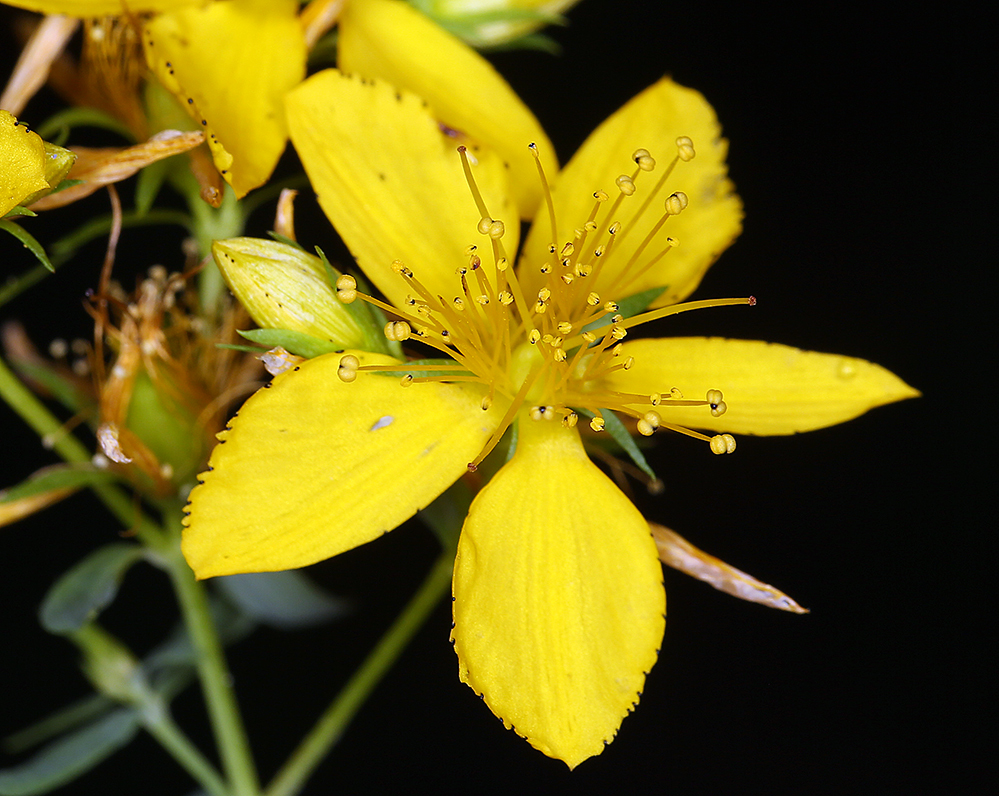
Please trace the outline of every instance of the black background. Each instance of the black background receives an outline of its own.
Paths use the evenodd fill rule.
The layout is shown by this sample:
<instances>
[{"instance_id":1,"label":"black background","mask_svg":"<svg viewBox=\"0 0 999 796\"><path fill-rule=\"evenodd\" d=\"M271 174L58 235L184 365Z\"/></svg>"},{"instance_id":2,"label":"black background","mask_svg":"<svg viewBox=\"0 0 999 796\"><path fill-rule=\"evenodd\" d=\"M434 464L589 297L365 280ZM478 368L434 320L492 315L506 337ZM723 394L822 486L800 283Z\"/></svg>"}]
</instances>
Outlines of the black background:
<instances>
[{"instance_id":1,"label":"black background","mask_svg":"<svg viewBox=\"0 0 999 796\"><path fill-rule=\"evenodd\" d=\"M792 438L740 438L736 455L719 458L689 440L660 435L654 463L667 486L662 497L637 496L642 511L725 560L785 590L813 612L800 617L741 602L667 569L668 621L661 659L648 679L641 704L605 753L570 772L506 730L456 676L456 660L448 642L449 607L441 604L311 781L307 793L364 793L416 788L473 793L970 793L983 766L994 705L982 675L992 614L985 610L994 531L983 510L991 406L983 381L994 368L994 321L985 324L978 297L985 290L984 169L995 157L985 146L986 58L973 20L800 4L790 11L746 3L739 12L717 3L674 4L583 0L567 28L552 31L564 54L502 54L493 59L549 130L563 163L600 120L664 73L703 92L715 106L731 144L729 169L746 206L745 233L709 272L696 297L756 294L760 304L752 311L717 310L668 320L657 332L757 338L867 358L886 366L924 393L923 398L879 409L849 424ZM437 550L424 528L412 523L367 546L311 568L317 580L356 603L356 613L337 626L289 634L264 630L231 650L231 665L263 776L267 780L413 591ZM0 529L2 631L0 732L10 732L86 691L70 647L38 629L34 612L54 575L118 533L94 499L82 494L28 522ZM98 245L2 312L25 322L38 340L89 334L81 294L96 282L102 247ZM193 785L146 736L67 789L71 793L187 793ZM165 577L139 566L130 573L106 623L141 652L157 642L175 615ZM4 485L53 460L6 408L2 409ZM135 236L120 249L118 276L126 281L154 262L179 263L176 241ZM210 744L193 688L174 703L178 719L206 749ZM317 214L299 238L326 246L333 234ZM4 242L3 271L20 272L30 261ZM44 93L21 116L37 124L52 108ZM104 212L105 196L88 199L85 212Z\"/></svg>"}]
</instances>

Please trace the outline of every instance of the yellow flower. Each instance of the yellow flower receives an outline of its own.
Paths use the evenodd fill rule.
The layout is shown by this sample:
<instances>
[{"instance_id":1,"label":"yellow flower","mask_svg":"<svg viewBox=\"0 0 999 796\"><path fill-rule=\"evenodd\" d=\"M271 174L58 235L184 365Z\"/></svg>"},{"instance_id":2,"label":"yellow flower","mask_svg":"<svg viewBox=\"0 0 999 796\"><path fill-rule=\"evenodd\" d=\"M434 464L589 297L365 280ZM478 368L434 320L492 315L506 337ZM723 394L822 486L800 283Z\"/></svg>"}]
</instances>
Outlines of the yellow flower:
<instances>
[{"instance_id":1,"label":"yellow flower","mask_svg":"<svg viewBox=\"0 0 999 796\"><path fill-rule=\"evenodd\" d=\"M191 497L182 549L199 577L304 566L365 543L398 525L479 465L511 424L516 432L512 456L480 490L462 528L453 577L454 642L461 676L504 722L538 749L573 766L602 751L637 702L662 640L666 613L661 564L647 521L585 452L578 415L588 411L592 430L613 429L622 414L644 435L665 427L702 439L717 453L731 452L735 441L729 434L701 435L688 426L712 427L732 415L745 432L787 433L839 422L877 405L916 394L896 377L871 363L749 342L682 340L625 342L628 330L649 319L703 306L748 302L744 299L675 304L691 292L712 260L738 234L742 210L726 176L725 147L714 112L700 95L665 78L628 103L594 133L555 182L514 270L506 256L518 250L518 225L501 222L515 215L501 160L484 148L454 155L454 143L418 98L382 84L327 71L304 82L287 99L291 136L326 212L368 276L388 298L388 338L420 342L450 358L439 362L403 362L361 350L316 357L283 373L249 400L227 429ZM619 314L635 294L658 308L629 319ZM352 277L339 278L340 299L378 301L359 292ZM614 179L630 155L629 173Z\"/></svg>"},{"instance_id":2,"label":"yellow flower","mask_svg":"<svg viewBox=\"0 0 999 796\"><path fill-rule=\"evenodd\" d=\"M75 155L62 148L44 141L6 110L0 110L0 219L16 206L29 204L58 186L67 174L75 159Z\"/></svg>"}]
</instances>

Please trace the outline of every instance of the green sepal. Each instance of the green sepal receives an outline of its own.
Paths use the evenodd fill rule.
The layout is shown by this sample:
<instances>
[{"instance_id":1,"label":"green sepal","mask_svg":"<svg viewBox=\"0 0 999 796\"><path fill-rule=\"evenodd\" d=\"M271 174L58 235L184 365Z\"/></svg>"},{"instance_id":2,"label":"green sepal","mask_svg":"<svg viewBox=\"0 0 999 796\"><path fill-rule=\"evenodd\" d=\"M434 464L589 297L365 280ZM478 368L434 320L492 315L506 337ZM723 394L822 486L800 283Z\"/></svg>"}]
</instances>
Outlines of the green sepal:
<instances>
[{"instance_id":1,"label":"green sepal","mask_svg":"<svg viewBox=\"0 0 999 796\"><path fill-rule=\"evenodd\" d=\"M344 306L362 330L365 338L363 350L384 354L399 359L403 358L402 346L396 341L389 341L383 333L387 320L381 309L366 302L358 300ZM331 287L335 293L337 280L342 274L332 266L322 249L316 245L315 250L321 260ZM363 292L370 294L372 289L358 274L355 278L359 289Z\"/></svg>"},{"instance_id":2,"label":"green sepal","mask_svg":"<svg viewBox=\"0 0 999 796\"><path fill-rule=\"evenodd\" d=\"M0 795L5 796L26 796L48 792L77 778L132 741L140 729L139 711L123 706L63 736L42 749L27 761L17 766L0 771Z\"/></svg>"},{"instance_id":3,"label":"green sepal","mask_svg":"<svg viewBox=\"0 0 999 796\"><path fill-rule=\"evenodd\" d=\"M268 231L268 235L277 242L297 248L303 252L306 250L298 242L286 236L273 231Z\"/></svg>"},{"instance_id":4,"label":"green sepal","mask_svg":"<svg viewBox=\"0 0 999 796\"><path fill-rule=\"evenodd\" d=\"M77 631L86 623L92 620L115 599L121 581L126 571L144 556L144 549L137 544L123 542L110 544L95 550L59 578L46 595L39 612L41 624L50 633L61 635Z\"/></svg>"},{"instance_id":5,"label":"green sepal","mask_svg":"<svg viewBox=\"0 0 999 796\"><path fill-rule=\"evenodd\" d=\"M419 519L432 530L444 549L456 549L459 536L473 497L470 489L463 481L459 480L428 506L418 512Z\"/></svg>"},{"instance_id":6,"label":"green sepal","mask_svg":"<svg viewBox=\"0 0 999 796\"><path fill-rule=\"evenodd\" d=\"M667 290L668 286L652 288L633 294L617 302L618 308L618 314L625 318L632 317L646 310L660 295ZM610 315L606 315L585 325L581 331L594 331L611 325Z\"/></svg>"},{"instance_id":7,"label":"green sepal","mask_svg":"<svg viewBox=\"0 0 999 796\"><path fill-rule=\"evenodd\" d=\"M642 452L626 427L613 411L602 409L601 414L604 421L604 429L610 436L629 456L635 465L653 480L659 480L645 458ZM595 417L594 413L584 409L576 408L577 413L590 418Z\"/></svg>"},{"instance_id":8,"label":"green sepal","mask_svg":"<svg viewBox=\"0 0 999 796\"><path fill-rule=\"evenodd\" d=\"M56 271L46 254L44 249L33 236L17 224L5 219L0 219L0 229L7 231L21 242L25 248L32 252L42 265L51 272Z\"/></svg>"},{"instance_id":9,"label":"green sepal","mask_svg":"<svg viewBox=\"0 0 999 796\"><path fill-rule=\"evenodd\" d=\"M329 341L301 332L284 329L257 329L237 332L241 336L268 349L280 347L295 355L310 358L343 350L344 349Z\"/></svg>"}]
</instances>

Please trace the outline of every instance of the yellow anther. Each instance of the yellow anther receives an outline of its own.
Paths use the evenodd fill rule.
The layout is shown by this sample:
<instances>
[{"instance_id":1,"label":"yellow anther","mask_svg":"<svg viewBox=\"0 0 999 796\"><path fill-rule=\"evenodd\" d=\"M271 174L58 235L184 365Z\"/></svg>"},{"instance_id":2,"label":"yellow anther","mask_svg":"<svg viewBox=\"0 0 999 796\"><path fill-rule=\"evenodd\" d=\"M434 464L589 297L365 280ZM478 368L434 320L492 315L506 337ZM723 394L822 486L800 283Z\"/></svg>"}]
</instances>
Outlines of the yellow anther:
<instances>
[{"instance_id":1,"label":"yellow anther","mask_svg":"<svg viewBox=\"0 0 999 796\"><path fill-rule=\"evenodd\" d=\"M485 411L491 408L493 402L493 398L488 395L484 396L480 404L482 410Z\"/></svg>"},{"instance_id":2,"label":"yellow anther","mask_svg":"<svg viewBox=\"0 0 999 796\"><path fill-rule=\"evenodd\" d=\"M534 306L534 312L537 314L545 314L548 305L539 299Z\"/></svg>"},{"instance_id":3,"label":"yellow anther","mask_svg":"<svg viewBox=\"0 0 999 796\"><path fill-rule=\"evenodd\" d=\"M488 296L484 294L480 294L475 300L478 304L483 306L488 305L490 300Z\"/></svg>"},{"instance_id":4,"label":"yellow anther","mask_svg":"<svg viewBox=\"0 0 999 796\"><path fill-rule=\"evenodd\" d=\"M463 251L464 256L471 256L477 252L478 247L474 244L469 244Z\"/></svg>"},{"instance_id":5,"label":"yellow anther","mask_svg":"<svg viewBox=\"0 0 999 796\"><path fill-rule=\"evenodd\" d=\"M569 428L573 428L577 425L578 419L578 415L574 412L570 411L567 415L562 418L562 423L563 427Z\"/></svg>"},{"instance_id":6,"label":"yellow anther","mask_svg":"<svg viewBox=\"0 0 999 796\"><path fill-rule=\"evenodd\" d=\"M591 344L596 341L597 337L592 331L585 331L581 336L586 343Z\"/></svg>"},{"instance_id":7,"label":"yellow anther","mask_svg":"<svg viewBox=\"0 0 999 796\"><path fill-rule=\"evenodd\" d=\"M643 418L643 419L638 420L636 426L638 433L644 436L650 436L654 434L655 428Z\"/></svg>"},{"instance_id":8,"label":"yellow anther","mask_svg":"<svg viewBox=\"0 0 999 796\"><path fill-rule=\"evenodd\" d=\"M566 352L560 346L554 350L553 355L553 359L557 362L564 362L566 359Z\"/></svg>"},{"instance_id":9,"label":"yellow anther","mask_svg":"<svg viewBox=\"0 0 999 796\"><path fill-rule=\"evenodd\" d=\"M727 405L724 401L722 392L719 390L709 390L706 395L706 399L710 407L710 411L713 417L718 417L724 414L727 410Z\"/></svg>"},{"instance_id":10,"label":"yellow anther","mask_svg":"<svg viewBox=\"0 0 999 796\"><path fill-rule=\"evenodd\" d=\"M356 300L357 294L356 290L357 284L355 278L349 275L341 275L337 280L336 285L337 295L340 301L346 304L349 304Z\"/></svg>"},{"instance_id":11,"label":"yellow anther","mask_svg":"<svg viewBox=\"0 0 999 796\"><path fill-rule=\"evenodd\" d=\"M650 411L645 414L643 419L653 428L656 429L660 427L662 419L658 412Z\"/></svg>"},{"instance_id":12,"label":"yellow anther","mask_svg":"<svg viewBox=\"0 0 999 796\"><path fill-rule=\"evenodd\" d=\"M687 195L683 192L678 191L670 195L665 202L665 210L670 215L678 215L687 207L688 203Z\"/></svg>"},{"instance_id":13,"label":"yellow anther","mask_svg":"<svg viewBox=\"0 0 999 796\"><path fill-rule=\"evenodd\" d=\"M464 312L465 306L464 301L459 297L455 297L453 300L453 305L455 309L460 312Z\"/></svg>"},{"instance_id":14,"label":"yellow anther","mask_svg":"<svg viewBox=\"0 0 999 796\"><path fill-rule=\"evenodd\" d=\"M414 381L414 377L410 374L406 374L401 378L400 382L400 386L407 387L411 385Z\"/></svg>"},{"instance_id":15,"label":"yellow anther","mask_svg":"<svg viewBox=\"0 0 999 796\"><path fill-rule=\"evenodd\" d=\"M566 273L561 276L561 280L567 285L571 285L575 278L572 273Z\"/></svg>"},{"instance_id":16,"label":"yellow anther","mask_svg":"<svg viewBox=\"0 0 999 796\"><path fill-rule=\"evenodd\" d=\"M592 265L590 264L577 263L574 268L574 272L577 277L582 278L589 276L593 269Z\"/></svg>"},{"instance_id":17,"label":"yellow anther","mask_svg":"<svg viewBox=\"0 0 999 796\"><path fill-rule=\"evenodd\" d=\"M570 334L573 328L572 324L567 321L563 321L558 323L556 328L561 335L566 335Z\"/></svg>"},{"instance_id":18,"label":"yellow anther","mask_svg":"<svg viewBox=\"0 0 999 796\"><path fill-rule=\"evenodd\" d=\"M498 272L504 272L508 269L509 265L508 259L504 257L496 261L496 268Z\"/></svg>"},{"instance_id":19,"label":"yellow anther","mask_svg":"<svg viewBox=\"0 0 999 796\"><path fill-rule=\"evenodd\" d=\"M608 233L611 235L616 235L621 231L622 227L621 222L614 222L608 229Z\"/></svg>"},{"instance_id":20,"label":"yellow anther","mask_svg":"<svg viewBox=\"0 0 999 796\"><path fill-rule=\"evenodd\" d=\"M482 217L479 221L477 225L477 229L480 234L484 235L488 235L492 224L494 219Z\"/></svg>"},{"instance_id":21,"label":"yellow anther","mask_svg":"<svg viewBox=\"0 0 999 796\"><path fill-rule=\"evenodd\" d=\"M600 432L604 430L605 422L603 418L599 416L596 416L591 419L589 424L591 429L596 432Z\"/></svg>"},{"instance_id":22,"label":"yellow anther","mask_svg":"<svg viewBox=\"0 0 999 796\"><path fill-rule=\"evenodd\" d=\"M553 406L532 406L529 411L529 415L532 420L553 420L556 414Z\"/></svg>"},{"instance_id":23,"label":"yellow anther","mask_svg":"<svg viewBox=\"0 0 999 796\"><path fill-rule=\"evenodd\" d=\"M623 339L627 334L627 330L619 326L615 326L611 328L610 334L612 338L619 341Z\"/></svg>"},{"instance_id":24,"label":"yellow anther","mask_svg":"<svg viewBox=\"0 0 999 796\"><path fill-rule=\"evenodd\" d=\"M397 259L392 262L391 267L394 272L406 278L411 278L413 275L412 271L406 267L402 261Z\"/></svg>"},{"instance_id":25,"label":"yellow anther","mask_svg":"<svg viewBox=\"0 0 999 796\"><path fill-rule=\"evenodd\" d=\"M604 311L608 313L615 313L619 310L619 306L617 302L611 301L607 301L603 306Z\"/></svg>"},{"instance_id":26,"label":"yellow anther","mask_svg":"<svg viewBox=\"0 0 999 796\"><path fill-rule=\"evenodd\" d=\"M587 221L584 225L584 230L587 232L594 232L598 229L598 225L593 221Z\"/></svg>"},{"instance_id":27,"label":"yellow anther","mask_svg":"<svg viewBox=\"0 0 999 796\"><path fill-rule=\"evenodd\" d=\"M624 361L623 367L624 370L630 370L633 366L635 361L634 357L630 356Z\"/></svg>"},{"instance_id":28,"label":"yellow anther","mask_svg":"<svg viewBox=\"0 0 999 796\"><path fill-rule=\"evenodd\" d=\"M600 296L595 292L591 292L586 299L586 303L590 306L594 307L600 304Z\"/></svg>"},{"instance_id":29,"label":"yellow anther","mask_svg":"<svg viewBox=\"0 0 999 796\"><path fill-rule=\"evenodd\" d=\"M572 243L568 241L563 247L560 253L560 257L567 257L571 256L574 251L574 247Z\"/></svg>"},{"instance_id":30,"label":"yellow anther","mask_svg":"<svg viewBox=\"0 0 999 796\"><path fill-rule=\"evenodd\" d=\"M676 387L672 387L670 391L670 398L672 399L679 400L683 398L683 394L680 389Z\"/></svg>"},{"instance_id":31,"label":"yellow anther","mask_svg":"<svg viewBox=\"0 0 999 796\"><path fill-rule=\"evenodd\" d=\"M508 291L501 291L497 297L500 303L504 305L504 306L508 306L513 303L514 299L513 295Z\"/></svg>"},{"instance_id":32,"label":"yellow anther","mask_svg":"<svg viewBox=\"0 0 999 796\"><path fill-rule=\"evenodd\" d=\"M631 196L637 191L634 183L630 177L626 175L620 175L615 181L615 183L624 196Z\"/></svg>"},{"instance_id":33,"label":"yellow anther","mask_svg":"<svg viewBox=\"0 0 999 796\"><path fill-rule=\"evenodd\" d=\"M533 345L537 344L541 338L541 332L537 329L532 329L528 336L528 342Z\"/></svg>"},{"instance_id":34,"label":"yellow anther","mask_svg":"<svg viewBox=\"0 0 999 796\"><path fill-rule=\"evenodd\" d=\"M341 358L338 369L338 376L343 382L348 383L353 382L357 376L357 370L360 364L358 358L352 355L347 355Z\"/></svg>"},{"instance_id":35,"label":"yellow anther","mask_svg":"<svg viewBox=\"0 0 999 796\"><path fill-rule=\"evenodd\" d=\"M647 172L652 171L655 167L655 161L647 149L638 149L633 153L632 158L638 165L641 170Z\"/></svg>"},{"instance_id":36,"label":"yellow anther","mask_svg":"<svg viewBox=\"0 0 999 796\"><path fill-rule=\"evenodd\" d=\"M538 292L537 296L539 301L543 302L547 302L551 297L551 293L550 289L546 288L541 288Z\"/></svg>"},{"instance_id":37,"label":"yellow anther","mask_svg":"<svg viewBox=\"0 0 999 796\"><path fill-rule=\"evenodd\" d=\"M712 437L710 441L710 448L712 452L719 455L732 453L736 448L736 442L734 438L731 434L723 434Z\"/></svg>"},{"instance_id":38,"label":"yellow anther","mask_svg":"<svg viewBox=\"0 0 999 796\"><path fill-rule=\"evenodd\" d=\"M487 235L493 240L499 240L505 233L505 225L502 221L494 220L490 226Z\"/></svg>"},{"instance_id":39,"label":"yellow anther","mask_svg":"<svg viewBox=\"0 0 999 796\"><path fill-rule=\"evenodd\" d=\"M593 193L593 197L596 201L601 202L607 201L608 197L609 198L607 193L601 190L598 190Z\"/></svg>"},{"instance_id":40,"label":"yellow anther","mask_svg":"<svg viewBox=\"0 0 999 796\"><path fill-rule=\"evenodd\" d=\"M654 393L649 396L650 404L653 406L659 406L661 402L662 398L661 394L657 393Z\"/></svg>"},{"instance_id":41,"label":"yellow anther","mask_svg":"<svg viewBox=\"0 0 999 796\"><path fill-rule=\"evenodd\" d=\"M676 145L678 149L678 155L681 160L687 163L695 157L695 152L692 141L689 137L681 136L676 139Z\"/></svg>"},{"instance_id":42,"label":"yellow anther","mask_svg":"<svg viewBox=\"0 0 999 796\"><path fill-rule=\"evenodd\" d=\"M388 340L400 342L410 339L412 330L409 324L406 321L388 322L385 327L385 335Z\"/></svg>"},{"instance_id":43,"label":"yellow anther","mask_svg":"<svg viewBox=\"0 0 999 796\"><path fill-rule=\"evenodd\" d=\"M531 153L536 159L539 159L540 155L537 144L533 142L528 145L528 147Z\"/></svg>"}]
</instances>

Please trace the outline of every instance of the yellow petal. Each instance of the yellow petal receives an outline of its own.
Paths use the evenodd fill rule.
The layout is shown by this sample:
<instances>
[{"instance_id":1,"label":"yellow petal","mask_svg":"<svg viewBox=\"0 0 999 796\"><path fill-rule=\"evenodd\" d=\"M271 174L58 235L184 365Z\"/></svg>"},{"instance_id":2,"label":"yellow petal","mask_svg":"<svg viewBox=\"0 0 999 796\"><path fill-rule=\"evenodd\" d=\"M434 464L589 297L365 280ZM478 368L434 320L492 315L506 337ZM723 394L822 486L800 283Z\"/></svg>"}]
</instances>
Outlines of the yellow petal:
<instances>
[{"instance_id":1,"label":"yellow petal","mask_svg":"<svg viewBox=\"0 0 999 796\"><path fill-rule=\"evenodd\" d=\"M43 140L25 125L17 123L15 117L5 110L0 110L0 218L32 194L50 187L45 178L46 155Z\"/></svg>"},{"instance_id":2,"label":"yellow petal","mask_svg":"<svg viewBox=\"0 0 999 796\"><path fill-rule=\"evenodd\" d=\"M508 84L484 58L406 3L395 0L362 0L348 3L339 23L338 64L343 71L386 80L396 87L414 92L426 100L437 119L446 125L497 151L510 167L511 185L521 218L530 219L541 202L541 190L534 161L527 148L530 143L537 142L547 173L554 174L558 166L553 147L537 120ZM512 225L514 217L493 215Z\"/></svg>"},{"instance_id":3,"label":"yellow petal","mask_svg":"<svg viewBox=\"0 0 999 796\"><path fill-rule=\"evenodd\" d=\"M653 172L641 172L635 180L636 193L625 200L608 222L621 221L622 228L593 288L605 299L618 299L654 287L669 286L653 306L672 304L692 293L711 264L741 231L742 205L726 172L727 141L721 138L721 129L713 109L701 94L664 78L628 102L594 131L558 177L553 192L560 245L573 239L573 230L582 227L593 206L593 191L604 190L609 197L596 223L601 222L620 193L614 182L619 175L632 175L636 168L631 156L639 147L648 150L657 163ZM639 262L648 262L667 247L666 238L672 237L680 243L644 274L624 284L613 284L615 275L620 272L664 213L664 200L676 190L686 193L690 204L680 215L669 218L645 250ZM523 273L532 273L547 259L551 233L547 218L542 212L533 226L525 247ZM646 200L677 153L676 139L681 136L692 138L697 157L688 162L680 162L647 207ZM580 261L593 262L591 240Z\"/></svg>"},{"instance_id":4,"label":"yellow petal","mask_svg":"<svg viewBox=\"0 0 999 796\"><path fill-rule=\"evenodd\" d=\"M461 534L454 574L454 645L459 658L461 679L482 695L493 712L540 751L564 761L571 767L602 751L639 698L646 675L656 660L665 625L665 600L661 568L648 525L628 499L589 461L576 431L550 422L521 420L516 454L476 497Z\"/></svg>"},{"instance_id":5,"label":"yellow petal","mask_svg":"<svg viewBox=\"0 0 999 796\"><path fill-rule=\"evenodd\" d=\"M304 37L296 15L298 3L293 0L228 0L157 16L145 25L144 42L147 61L161 83L170 90L204 130L217 167L239 197L267 181L285 146L287 133L282 104L285 93L304 78L306 54Z\"/></svg>"},{"instance_id":6,"label":"yellow petal","mask_svg":"<svg viewBox=\"0 0 999 796\"><path fill-rule=\"evenodd\" d=\"M481 245L488 243L476 230L480 217L465 180L455 141L443 133L420 99L379 81L371 82L329 69L308 79L288 96L287 103L290 134L322 207L367 276L400 307L411 287L391 270L393 260L402 260L433 295L456 296L461 290L454 270L469 263L463 252L472 242ZM474 174L493 218L512 217L502 165L494 154L479 149ZM503 242L509 252L517 251L518 227L515 218L507 227Z\"/></svg>"},{"instance_id":7,"label":"yellow petal","mask_svg":"<svg viewBox=\"0 0 999 796\"><path fill-rule=\"evenodd\" d=\"M784 435L821 428L850 420L877 406L918 396L918 392L881 366L857 358L799 350L782 344L715 338L670 338L624 342L622 355L636 358L631 370L619 370L607 379L610 387L627 392L668 394L673 387L680 389L685 399L703 399L708 389L721 389L728 410L718 418L712 417L706 407L668 407L668 399L658 407L664 422L723 432L765 435Z\"/></svg>"},{"instance_id":8,"label":"yellow petal","mask_svg":"<svg viewBox=\"0 0 999 796\"><path fill-rule=\"evenodd\" d=\"M722 591L738 598L786 611L801 614L810 612L790 597L774 587L764 583L697 548L674 531L656 523L649 523L662 562L693 577L701 580Z\"/></svg>"},{"instance_id":9,"label":"yellow petal","mask_svg":"<svg viewBox=\"0 0 999 796\"><path fill-rule=\"evenodd\" d=\"M482 394L454 385L418 383L403 388L397 377L361 373L353 383L344 383L336 376L342 354L331 354L312 359L282 374L248 400L220 438L199 486L192 490L182 545L186 558L199 578L236 573L290 569L317 562L369 541L390 530L430 503L463 473L496 426L503 411L480 409ZM365 363L390 363L390 358L354 352Z\"/></svg>"},{"instance_id":10,"label":"yellow petal","mask_svg":"<svg viewBox=\"0 0 999 796\"><path fill-rule=\"evenodd\" d=\"M207 0L4 0L4 4L47 14L61 14L81 18L90 18L108 15L132 14L169 11L187 5L196 4L204 4Z\"/></svg>"}]
</instances>

